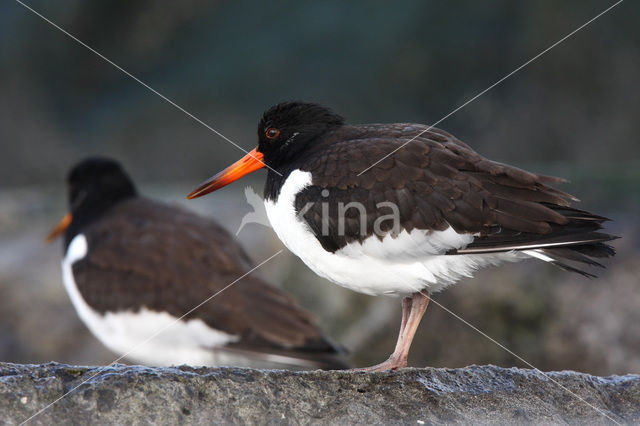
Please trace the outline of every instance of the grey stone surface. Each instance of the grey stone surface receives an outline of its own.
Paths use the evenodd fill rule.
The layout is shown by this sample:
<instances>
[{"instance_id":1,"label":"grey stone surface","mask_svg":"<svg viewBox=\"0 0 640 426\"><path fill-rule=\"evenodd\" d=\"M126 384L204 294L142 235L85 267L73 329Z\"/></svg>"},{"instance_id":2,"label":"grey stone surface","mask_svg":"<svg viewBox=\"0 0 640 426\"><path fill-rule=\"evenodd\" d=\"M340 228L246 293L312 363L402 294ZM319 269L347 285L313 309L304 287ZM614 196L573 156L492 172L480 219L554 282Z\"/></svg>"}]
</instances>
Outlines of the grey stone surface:
<instances>
[{"instance_id":1,"label":"grey stone surface","mask_svg":"<svg viewBox=\"0 0 640 426\"><path fill-rule=\"evenodd\" d=\"M506 369L493 366L473 366L457 369L408 369L397 372L377 373L345 372L298 372L221 368L157 368L117 365L106 367L78 367L54 363L35 365L0 363L0 424L19 424L67 393L64 397L30 420L29 424L197 424L224 423L275 424L441 424L445 423L512 424L540 423L551 424L631 424L640 422L640 375L599 377L569 371L548 373L514 368Z\"/></svg>"}]
</instances>

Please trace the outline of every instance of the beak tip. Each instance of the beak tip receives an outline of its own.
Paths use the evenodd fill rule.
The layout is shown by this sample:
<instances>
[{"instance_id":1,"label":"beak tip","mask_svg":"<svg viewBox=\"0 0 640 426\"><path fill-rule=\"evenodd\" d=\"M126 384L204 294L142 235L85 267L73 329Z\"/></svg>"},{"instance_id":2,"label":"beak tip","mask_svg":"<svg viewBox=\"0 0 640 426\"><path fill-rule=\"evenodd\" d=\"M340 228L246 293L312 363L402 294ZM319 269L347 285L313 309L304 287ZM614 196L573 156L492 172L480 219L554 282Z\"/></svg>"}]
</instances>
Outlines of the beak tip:
<instances>
[{"instance_id":1,"label":"beak tip","mask_svg":"<svg viewBox=\"0 0 640 426\"><path fill-rule=\"evenodd\" d=\"M69 212L63 216L63 217L59 224L47 235L45 239L45 243L50 243L54 240L60 235L68 228L72 221L72 216Z\"/></svg>"},{"instance_id":2,"label":"beak tip","mask_svg":"<svg viewBox=\"0 0 640 426\"><path fill-rule=\"evenodd\" d=\"M192 200L213 192L240 178L245 175L264 167L263 158L263 154L259 153L256 148L235 163L225 169L212 177L203 183L197 188L186 196L186 200Z\"/></svg>"},{"instance_id":3,"label":"beak tip","mask_svg":"<svg viewBox=\"0 0 640 426\"><path fill-rule=\"evenodd\" d=\"M201 189L197 189L186 195L186 199L188 200L192 200L199 197L203 194Z\"/></svg>"}]
</instances>

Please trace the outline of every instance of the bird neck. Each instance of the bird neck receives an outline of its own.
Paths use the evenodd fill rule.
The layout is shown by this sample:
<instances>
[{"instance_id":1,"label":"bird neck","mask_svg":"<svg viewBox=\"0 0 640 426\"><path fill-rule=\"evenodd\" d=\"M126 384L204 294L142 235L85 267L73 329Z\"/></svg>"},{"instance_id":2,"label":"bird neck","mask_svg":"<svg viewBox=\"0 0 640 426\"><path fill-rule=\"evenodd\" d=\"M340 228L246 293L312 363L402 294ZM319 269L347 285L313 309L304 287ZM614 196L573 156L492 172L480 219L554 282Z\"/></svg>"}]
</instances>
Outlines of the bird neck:
<instances>
[{"instance_id":1,"label":"bird neck","mask_svg":"<svg viewBox=\"0 0 640 426\"><path fill-rule=\"evenodd\" d=\"M88 199L72 210L72 220L65 233L65 247L68 246L75 236L81 233L85 228L98 220L114 207L119 204L127 200L132 199L137 196L135 189L129 192L123 192L113 197L104 196L96 200Z\"/></svg>"}]
</instances>

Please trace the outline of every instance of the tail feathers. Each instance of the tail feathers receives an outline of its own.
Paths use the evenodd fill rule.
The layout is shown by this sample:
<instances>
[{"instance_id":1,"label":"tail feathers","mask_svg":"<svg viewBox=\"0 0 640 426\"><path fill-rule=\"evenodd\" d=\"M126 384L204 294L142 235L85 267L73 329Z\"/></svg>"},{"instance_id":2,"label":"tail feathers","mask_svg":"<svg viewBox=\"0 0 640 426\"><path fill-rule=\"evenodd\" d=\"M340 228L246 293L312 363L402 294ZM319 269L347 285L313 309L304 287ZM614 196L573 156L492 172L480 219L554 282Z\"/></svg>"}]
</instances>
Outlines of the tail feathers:
<instances>
[{"instance_id":1,"label":"tail feathers","mask_svg":"<svg viewBox=\"0 0 640 426\"><path fill-rule=\"evenodd\" d=\"M465 248L452 251L447 254L474 254L513 251L522 252L532 257L545 261L565 270L578 273L590 278L597 277L566 262L573 262L590 266L605 268L602 264L592 258L609 258L615 255L615 248L605 243L620 237L601 232L602 223L610 219L581 210L566 206L555 205L547 203L540 203L567 218L564 224L551 223L551 232L543 234L527 232L518 232L498 227L495 232L491 232L477 238Z\"/></svg>"},{"instance_id":2,"label":"tail feathers","mask_svg":"<svg viewBox=\"0 0 640 426\"><path fill-rule=\"evenodd\" d=\"M600 258L613 257L616 253L615 249L611 246L602 242L589 244L579 245L572 246L572 250L586 256ZM619 238L620 237L608 235L610 237L607 241Z\"/></svg>"},{"instance_id":3,"label":"tail feathers","mask_svg":"<svg viewBox=\"0 0 640 426\"><path fill-rule=\"evenodd\" d=\"M588 265L597 267L604 268L604 265L579 252L575 251L570 248L559 248L555 249L546 249L540 250L544 253L550 257L558 261L564 260L577 262L581 262Z\"/></svg>"},{"instance_id":4,"label":"tail feathers","mask_svg":"<svg viewBox=\"0 0 640 426\"><path fill-rule=\"evenodd\" d=\"M568 261L583 263L590 266L605 268L602 264L592 259L592 257L601 258L610 257L615 255L615 249L609 245L601 242L581 245L575 245L564 247L533 250L538 253L541 253L551 260L542 259L564 270L578 273L586 277L592 278L596 278L597 276L577 268L566 263ZM541 258L534 255L533 257ZM528 250L527 254L531 254Z\"/></svg>"},{"instance_id":5,"label":"tail feathers","mask_svg":"<svg viewBox=\"0 0 640 426\"><path fill-rule=\"evenodd\" d=\"M577 246L573 246L564 248L544 249L527 250L523 252L528 255L552 264L566 271L577 273L589 278L596 278L597 276L566 263L568 261L583 263L590 266L605 268L605 266L598 262L572 249ZM612 250L614 249L610 246L606 246Z\"/></svg>"}]
</instances>

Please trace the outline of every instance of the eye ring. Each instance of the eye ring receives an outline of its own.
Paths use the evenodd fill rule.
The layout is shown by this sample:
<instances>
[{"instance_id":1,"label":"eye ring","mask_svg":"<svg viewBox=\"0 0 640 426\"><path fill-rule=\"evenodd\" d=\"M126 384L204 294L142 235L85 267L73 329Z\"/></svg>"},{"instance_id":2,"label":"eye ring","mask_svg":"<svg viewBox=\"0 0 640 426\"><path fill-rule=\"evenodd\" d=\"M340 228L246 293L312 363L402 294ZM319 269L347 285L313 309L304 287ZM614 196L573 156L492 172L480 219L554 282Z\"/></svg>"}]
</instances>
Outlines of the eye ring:
<instances>
[{"instance_id":1,"label":"eye ring","mask_svg":"<svg viewBox=\"0 0 640 426\"><path fill-rule=\"evenodd\" d=\"M272 140L277 138L280 134L280 130L276 128L272 127L270 127L265 131L265 135L267 139L271 139Z\"/></svg>"}]
</instances>

